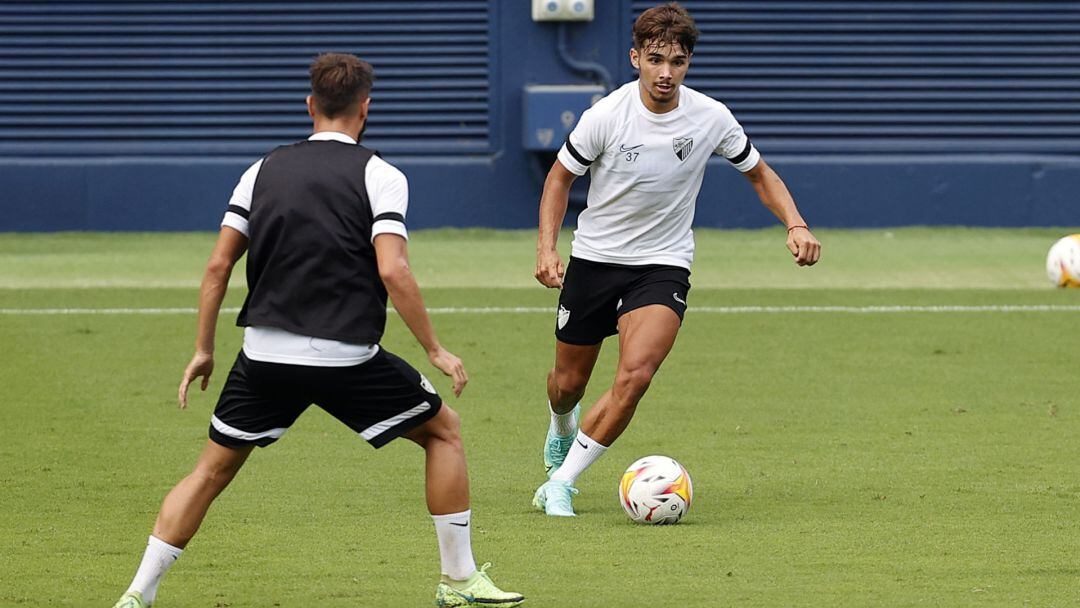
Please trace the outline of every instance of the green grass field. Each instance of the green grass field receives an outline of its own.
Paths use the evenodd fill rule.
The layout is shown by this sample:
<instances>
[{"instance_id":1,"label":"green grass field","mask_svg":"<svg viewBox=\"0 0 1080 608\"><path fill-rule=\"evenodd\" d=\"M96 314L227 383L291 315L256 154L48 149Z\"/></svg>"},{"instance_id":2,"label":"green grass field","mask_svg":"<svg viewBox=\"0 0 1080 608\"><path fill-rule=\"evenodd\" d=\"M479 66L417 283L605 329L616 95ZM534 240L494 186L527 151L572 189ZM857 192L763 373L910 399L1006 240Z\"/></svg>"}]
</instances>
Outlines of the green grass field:
<instances>
[{"instance_id":1,"label":"green grass field","mask_svg":"<svg viewBox=\"0 0 1080 608\"><path fill-rule=\"evenodd\" d=\"M1080 290L1055 291L1044 277L1043 256L1055 238L1076 230L903 229L887 231L820 231L825 257L813 270L793 267L780 230L700 232L689 314L679 339L624 437L579 481L578 519L555 521L533 511L528 502L544 475L539 453L546 425L544 377L552 359L555 294L534 284L531 232L417 231L410 241L413 261L430 307L547 308L552 312L440 313L433 318L444 343L464 359L472 380L463 397L449 401L462 415L471 471L477 559L492 562L496 582L525 594L533 607L680 606L1073 606L1080 600L1080 486L1077 322ZM195 463L219 388L241 342L232 314L224 314L218 337L218 373L186 412L175 407L176 384L192 350L195 321L191 312L34 314L26 309L191 308L213 234L0 235L0 400L4 421L0 435L0 606L109 606L131 581L162 496ZM162 586L156 607L430 606L439 566L433 527L423 505L422 452L402 441L377 451L314 407L275 446L255 453ZM679 526L650 528L630 524L616 501L618 476L631 461L654 452L676 457L690 470L696 491L693 509ZM1000 306L1051 305L1053 310L782 312L782 306ZM430 372L403 324L392 316L384 345ZM585 400L590 404L611 381L617 344L608 343ZM243 280L235 282L225 306L240 305ZM731 312L731 307L766 307L773 312ZM446 396L449 383L429 374Z\"/></svg>"}]
</instances>

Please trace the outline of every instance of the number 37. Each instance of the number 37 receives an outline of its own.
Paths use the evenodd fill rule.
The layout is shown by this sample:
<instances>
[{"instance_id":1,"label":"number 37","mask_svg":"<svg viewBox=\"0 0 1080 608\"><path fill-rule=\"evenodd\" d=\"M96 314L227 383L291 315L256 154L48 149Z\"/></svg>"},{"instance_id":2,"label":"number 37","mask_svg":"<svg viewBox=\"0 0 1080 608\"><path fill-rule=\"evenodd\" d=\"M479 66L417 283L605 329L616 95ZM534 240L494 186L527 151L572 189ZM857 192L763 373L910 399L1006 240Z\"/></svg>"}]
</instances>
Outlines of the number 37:
<instances>
[{"instance_id":1,"label":"number 37","mask_svg":"<svg viewBox=\"0 0 1080 608\"><path fill-rule=\"evenodd\" d=\"M637 152L626 152L625 155L625 160L629 162L633 162L637 160L639 153Z\"/></svg>"}]
</instances>

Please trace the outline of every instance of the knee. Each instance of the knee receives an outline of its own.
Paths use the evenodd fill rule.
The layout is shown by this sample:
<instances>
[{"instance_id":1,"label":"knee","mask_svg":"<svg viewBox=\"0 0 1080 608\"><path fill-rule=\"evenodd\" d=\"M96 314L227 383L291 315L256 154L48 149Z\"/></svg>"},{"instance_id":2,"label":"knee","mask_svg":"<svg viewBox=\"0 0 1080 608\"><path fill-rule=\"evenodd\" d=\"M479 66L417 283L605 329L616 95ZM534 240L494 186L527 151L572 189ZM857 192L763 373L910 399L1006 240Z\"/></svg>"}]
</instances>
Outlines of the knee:
<instances>
[{"instance_id":1,"label":"knee","mask_svg":"<svg viewBox=\"0 0 1080 608\"><path fill-rule=\"evenodd\" d=\"M217 464L204 464L200 463L191 474L202 486L219 490L228 485L235 476L237 471L235 468Z\"/></svg>"},{"instance_id":2,"label":"knee","mask_svg":"<svg viewBox=\"0 0 1080 608\"><path fill-rule=\"evenodd\" d=\"M448 442L460 447L462 443L461 438L461 421L460 416L455 410L443 404L444 416L440 437L441 440Z\"/></svg>"},{"instance_id":3,"label":"knee","mask_svg":"<svg viewBox=\"0 0 1080 608\"><path fill-rule=\"evenodd\" d=\"M624 401L634 405L647 390L656 371L648 366L634 366L625 368L620 368L616 376L614 391Z\"/></svg>"},{"instance_id":4,"label":"knee","mask_svg":"<svg viewBox=\"0 0 1080 608\"><path fill-rule=\"evenodd\" d=\"M560 395L570 396L574 396L579 399L584 393L589 379L588 375L575 371L565 369L561 369L556 367L549 374L549 380L557 389Z\"/></svg>"},{"instance_id":5,"label":"knee","mask_svg":"<svg viewBox=\"0 0 1080 608\"><path fill-rule=\"evenodd\" d=\"M455 410L444 404L436 416L420 428L420 432L414 439L418 443L426 448L434 441L445 443L462 450L461 427L461 420L459 415Z\"/></svg>"}]
</instances>

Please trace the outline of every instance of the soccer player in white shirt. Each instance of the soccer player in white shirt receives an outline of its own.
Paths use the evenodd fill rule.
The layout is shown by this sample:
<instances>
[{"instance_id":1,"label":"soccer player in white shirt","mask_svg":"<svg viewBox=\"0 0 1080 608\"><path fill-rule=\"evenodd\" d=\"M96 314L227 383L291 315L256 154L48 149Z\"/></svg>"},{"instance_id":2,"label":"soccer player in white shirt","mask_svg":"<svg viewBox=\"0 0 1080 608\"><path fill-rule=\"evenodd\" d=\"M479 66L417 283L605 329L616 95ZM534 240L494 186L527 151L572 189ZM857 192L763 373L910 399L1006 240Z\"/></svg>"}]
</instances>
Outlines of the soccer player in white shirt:
<instances>
[{"instance_id":1,"label":"soccer player in white shirt","mask_svg":"<svg viewBox=\"0 0 1080 608\"><path fill-rule=\"evenodd\" d=\"M699 32L688 12L675 2L646 10L635 22L630 60L641 78L617 89L584 113L548 173L541 200L535 278L547 287L561 289L556 332L556 361L546 380L551 419L544 448L544 461L550 479L537 490L532 504L552 516L574 516L571 500L576 480L626 429L642 396L673 345L686 310L694 242L691 228L696 200L710 154L720 154L748 178L763 204L787 226L787 247L800 267L817 263L821 246L808 228L781 178L765 163L729 110L721 103L683 85ZM614 382L578 424L579 402L585 390L605 337L619 334L619 360ZM573 180L591 170L587 207L580 215L566 271L555 247Z\"/></svg>"}]
</instances>

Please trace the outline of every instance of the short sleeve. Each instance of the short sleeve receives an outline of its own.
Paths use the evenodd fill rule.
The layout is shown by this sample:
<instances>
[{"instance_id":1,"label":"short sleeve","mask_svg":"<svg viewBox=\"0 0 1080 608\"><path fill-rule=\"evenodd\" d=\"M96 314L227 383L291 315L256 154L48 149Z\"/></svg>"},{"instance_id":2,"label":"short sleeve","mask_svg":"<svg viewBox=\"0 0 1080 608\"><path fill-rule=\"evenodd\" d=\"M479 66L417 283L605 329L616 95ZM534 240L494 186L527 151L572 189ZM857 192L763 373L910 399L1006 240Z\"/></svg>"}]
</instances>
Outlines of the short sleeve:
<instances>
[{"instance_id":1,"label":"short sleeve","mask_svg":"<svg viewBox=\"0 0 1080 608\"><path fill-rule=\"evenodd\" d=\"M576 175L584 175L592 163L604 153L606 140L605 125L601 112L594 107L585 111L559 151L557 157L561 164Z\"/></svg>"},{"instance_id":2,"label":"short sleeve","mask_svg":"<svg viewBox=\"0 0 1080 608\"><path fill-rule=\"evenodd\" d=\"M226 212L221 223L222 227L228 226L247 236L249 235L249 228L248 224L254 187L263 159L261 159L248 168L241 177L230 198Z\"/></svg>"},{"instance_id":3,"label":"short sleeve","mask_svg":"<svg viewBox=\"0 0 1080 608\"><path fill-rule=\"evenodd\" d=\"M729 112L725 111L726 117L720 143L715 150L716 153L726 158L735 168L744 173L754 168L760 160L760 154L735 118Z\"/></svg>"},{"instance_id":4,"label":"short sleeve","mask_svg":"<svg viewBox=\"0 0 1080 608\"><path fill-rule=\"evenodd\" d=\"M373 214L372 239L377 235L385 233L396 234L408 239L405 220L408 204L408 183L406 177L400 170L378 157L372 157L368 163L365 172L365 183Z\"/></svg>"}]
</instances>

